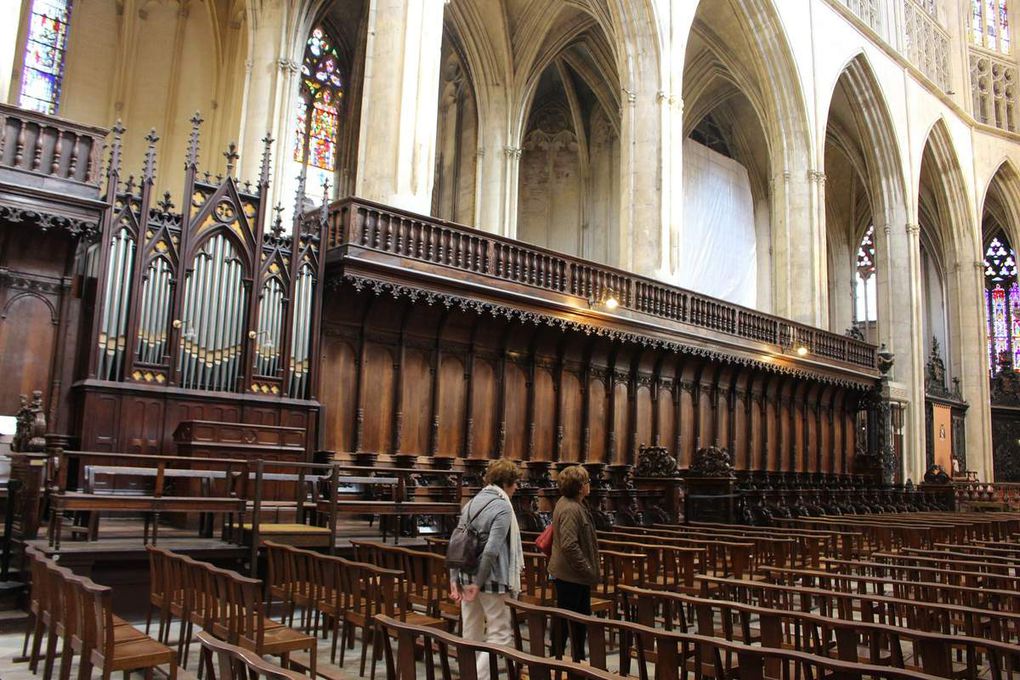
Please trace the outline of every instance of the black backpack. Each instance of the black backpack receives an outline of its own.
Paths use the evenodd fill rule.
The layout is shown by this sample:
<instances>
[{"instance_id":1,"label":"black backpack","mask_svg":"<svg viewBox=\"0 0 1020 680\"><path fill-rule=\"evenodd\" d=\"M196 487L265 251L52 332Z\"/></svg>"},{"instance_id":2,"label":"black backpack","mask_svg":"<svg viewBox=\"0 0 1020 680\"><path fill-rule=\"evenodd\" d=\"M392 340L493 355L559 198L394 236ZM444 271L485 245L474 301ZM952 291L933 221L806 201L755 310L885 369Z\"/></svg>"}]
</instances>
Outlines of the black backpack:
<instances>
[{"instance_id":1,"label":"black backpack","mask_svg":"<svg viewBox=\"0 0 1020 680\"><path fill-rule=\"evenodd\" d=\"M474 528L473 522L486 507L498 498L498 496L491 499L469 518L466 523L460 524L454 529L448 544L446 559L446 565L448 569L455 569L467 574L475 574L478 568L481 554L484 549L482 538L483 533Z\"/></svg>"}]
</instances>

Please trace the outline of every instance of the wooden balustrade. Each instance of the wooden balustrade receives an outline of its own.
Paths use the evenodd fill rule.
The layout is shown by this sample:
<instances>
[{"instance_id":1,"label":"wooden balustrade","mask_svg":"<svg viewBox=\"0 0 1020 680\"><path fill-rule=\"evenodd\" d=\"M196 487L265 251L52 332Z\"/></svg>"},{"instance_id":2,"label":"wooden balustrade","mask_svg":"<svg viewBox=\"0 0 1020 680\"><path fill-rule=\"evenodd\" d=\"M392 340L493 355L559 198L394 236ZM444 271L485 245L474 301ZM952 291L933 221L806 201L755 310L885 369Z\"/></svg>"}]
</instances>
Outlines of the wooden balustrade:
<instances>
[{"instance_id":1,"label":"wooden balustrade","mask_svg":"<svg viewBox=\"0 0 1020 680\"><path fill-rule=\"evenodd\" d=\"M91 188L94 193L98 193L100 174L100 161L106 130L98 127L89 126L0 103L0 168L7 168L29 173L40 177L58 179Z\"/></svg>"},{"instance_id":2,"label":"wooden balustrade","mask_svg":"<svg viewBox=\"0 0 1020 680\"><path fill-rule=\"evenodd\" d=\"M868 369L876 368L876 348L868 343L806 326L609 267L456 224L409 213L355 198L347 198L330 205L327 235L327 248L356 247L432 264L599 303L612 295L621 308L725 335L776 345L787 348L803 346L819 357Z\"/></svg>"}]
</instances>

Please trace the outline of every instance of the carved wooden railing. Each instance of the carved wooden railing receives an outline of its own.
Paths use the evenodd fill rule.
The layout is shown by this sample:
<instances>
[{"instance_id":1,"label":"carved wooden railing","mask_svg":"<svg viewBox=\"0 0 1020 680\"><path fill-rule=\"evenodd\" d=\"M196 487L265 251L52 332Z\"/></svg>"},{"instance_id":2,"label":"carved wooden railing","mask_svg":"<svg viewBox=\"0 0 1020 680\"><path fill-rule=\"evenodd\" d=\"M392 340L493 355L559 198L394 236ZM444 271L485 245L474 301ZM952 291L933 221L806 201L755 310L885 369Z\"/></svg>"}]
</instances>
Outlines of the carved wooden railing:
<instances>
[{"instance_id":1,"label":"carved wooden railing","mask_svg":"<svg viewBox=\"0 0 1020 680\"><path fill-rule=\"evenodd\" d=\"M612 295L624 309L738 338L777 345L784 349L804 347L814 356L870 369L876 368L876 347L865 342L793 322L610 267L583 260L463 226L402 211L356 198L349 198L331 204L328 222L327 248L353 246L450 268L466 274L490 277L555 293L595 301Z\"/></svg>"},{"instance_id":2,"label":"carved wooden railing","mask_svg":"<svg viewBox=\"0 0 1020 680\"><path fill-rule=\"evenodd\" d=\"M998 503L1012 511L1020 511L1020 483L990 483L974 481L954 482L954 488L958 508L966 508L969 504L980 503Z\"/></svg>"},{"instance_id":3,"label":"carved wooden railing","mask_svg":"<svg viewBox=\"0 0 1020 680\"><path fill-rule=\"evenodd\" d=\"M101 154L107 130L82 124L0 103L0 168L14 169L43 178L57 179L86 187L98 192L101 174L100 170Z\"/></svg>"}]
</instances>

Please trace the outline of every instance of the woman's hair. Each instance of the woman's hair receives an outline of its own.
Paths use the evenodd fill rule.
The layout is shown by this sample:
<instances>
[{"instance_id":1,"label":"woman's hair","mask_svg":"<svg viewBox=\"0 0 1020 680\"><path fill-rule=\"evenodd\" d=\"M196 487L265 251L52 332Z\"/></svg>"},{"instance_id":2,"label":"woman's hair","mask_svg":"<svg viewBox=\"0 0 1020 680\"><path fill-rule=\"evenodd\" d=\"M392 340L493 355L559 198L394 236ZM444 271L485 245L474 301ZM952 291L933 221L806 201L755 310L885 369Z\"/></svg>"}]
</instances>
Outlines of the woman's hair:
<instances>
[{"instance_id":1,"label":"woman's hair","mask_svg":"<svg viewBox=\"0 0 1020 680\"><path fill-rule=\"evenodd\" d=\"M559 488L561 495L571 499L575 498L579 495L584 484L589 481L589 473L581 465L576 465L566 468L559 473L557 479Z\"/></svg>"},{"instance_id":2,"label":"woman's hair","mask_svg":"<svg viewBox=\"0 0 1020 680\"><path fill-rule=\"evenodd\" d=\"M486 484L495 485L503 488L507 487L516 482L520 479L521 473L516 463L508 459L498 459L490 462L486 470L485 479Z\"/></svg>"}]
</instances>

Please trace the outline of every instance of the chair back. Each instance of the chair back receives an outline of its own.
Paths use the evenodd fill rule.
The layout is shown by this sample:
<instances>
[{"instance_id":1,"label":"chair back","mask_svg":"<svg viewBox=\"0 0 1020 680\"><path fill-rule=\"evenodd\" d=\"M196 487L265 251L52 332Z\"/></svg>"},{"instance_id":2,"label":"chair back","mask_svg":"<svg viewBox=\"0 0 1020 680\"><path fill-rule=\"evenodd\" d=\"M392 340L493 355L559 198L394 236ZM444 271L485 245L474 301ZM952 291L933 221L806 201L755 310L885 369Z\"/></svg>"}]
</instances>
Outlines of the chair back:
<instances>
[{"instance_id":1,"label":"chair back","mask_svg":"<svg viewBox=\"0 0 1020 680\"><path fill-rule=\"evenodd\" d=\"M256 654L217 639L204 632L200 632L197 637L201 646L201 666L204 670L207 680L254 680L259 677L268 680L298 680L306 677L301 674L290 671L265 661Z\"/></svg>"}]
</instances>

